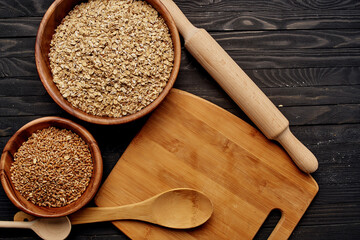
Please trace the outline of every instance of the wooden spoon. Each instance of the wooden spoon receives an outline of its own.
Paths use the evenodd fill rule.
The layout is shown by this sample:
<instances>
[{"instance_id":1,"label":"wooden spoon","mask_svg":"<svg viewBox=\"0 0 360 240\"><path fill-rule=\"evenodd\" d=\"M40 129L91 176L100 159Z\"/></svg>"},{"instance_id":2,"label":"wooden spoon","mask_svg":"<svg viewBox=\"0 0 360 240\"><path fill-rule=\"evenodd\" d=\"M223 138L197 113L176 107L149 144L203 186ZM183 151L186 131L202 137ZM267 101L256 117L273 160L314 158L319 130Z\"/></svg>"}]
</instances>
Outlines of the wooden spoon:
<instances>
[{"instance_id":1,"label":"wooden spoon","mask_svg":"<svg viewBox=\"0 0 360 240\"><path fill-rule=\"evenodd\" d=\"M39 218L34 220L30 222L22 222L4 221L0 221L0 228L23 228L32 229L37 235L43 239L52 240L62 240L66 238L69 234L71 230L71 223L68 217L60 217L56 218Z\"/></svg>"},{"instance_id":2,"label":"wooden spoon","mask_svg":"<svg viewBox=\"0 0 360 240\"><path fill-rule=\"evenodd\" d=\"M210 200L202 193L193 189L183 188L178 188L167 191L138 203L115 207L93 207L83 209L69 216L72 225L79 224L120 220L140 220L156 224L165 227L179 229L194 228L206 222L212 214L213 210L213 206ZM15 214L14 221L22 221L26 219L31 220L35 218L22 212Z\"/></svg>"}]
</instances>

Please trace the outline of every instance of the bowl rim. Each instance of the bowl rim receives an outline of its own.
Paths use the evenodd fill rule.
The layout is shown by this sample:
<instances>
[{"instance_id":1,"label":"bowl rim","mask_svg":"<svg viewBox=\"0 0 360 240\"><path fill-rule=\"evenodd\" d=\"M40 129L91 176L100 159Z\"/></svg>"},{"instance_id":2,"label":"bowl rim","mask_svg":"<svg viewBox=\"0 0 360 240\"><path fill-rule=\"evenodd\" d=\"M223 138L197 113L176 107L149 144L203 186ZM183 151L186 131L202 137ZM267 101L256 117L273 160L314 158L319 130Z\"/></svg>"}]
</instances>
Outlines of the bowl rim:
<instances>
[{"instance_id":1,"label":"bowl rim","mask_svg":"<svg viewBox=\"0 0 360 240\"><path fill-rule=\"evenodd\" d=\"M10 201L19 209L31 215L39 217L61 217L73 213L83 207L93 199L99 188L101 183L103 172L103 163L100 150L96 141L89 131L82 126L70 120L60 117L50 116L48 117L42 117L29 122L23 126L10 138L5 146L0 159L0 180L4 190ZM63 129L68 129L80 136L87 144L91 152L94 169L88 186L87 188L91 187L88 192L85 191L76 201L65 206L56 208L54 207L41 207L34 204L24 198L18 199L15 193L17 191L13 186L12 180L8 178L5 168L6 162L9 154L13 158L11 151L15 151L13 145L17 139L19 139L25 131L33 127L35 129L29 130L31 134L38 130L46 128L38 128L36 127L44 123L49 123L49 126L54 126ZM39 208L48 209L47 213L40 213L35 210ZM22 202L26 202L34 206L34 207L30 209L25 206ZM55 125L57 124L67 126L65 127L60 127ZM73 204L71 208L66 206Z\"/></svg>"},{"instance_id":2,"label":"bowl rim","mask_svg":"<svg viewBox=\"0 0 360 240\"><path fill-rule=\"evenodd\" d=\"M50 79L43 72L51 68L43 64L45 58L42 54L42 44L41 44L47 24L51 16L55 11L59 4L65 1L76 1L74 0L55 0L48 9L45 14L40 23L37 34L35 44L35 58L36 66L41 82L52 99L65 111L75 117L88 122L103 125L112 125L128 123L143 117L153 111L164 99L170 91L174 84L180 69L181 53L181 46L179 33L174 20L165 6L158 0L144 0L155 8L165 21L171 35L174 51L174 57L173 68L168 81L163 90L155 100L141 110L133 114L122 117L113 118L115 117L100 116L92 115L74 107L63 97L53 81L52 75ZM83 0L78 0L76 4L84 2Z\"/></svg>"}]
</instances>

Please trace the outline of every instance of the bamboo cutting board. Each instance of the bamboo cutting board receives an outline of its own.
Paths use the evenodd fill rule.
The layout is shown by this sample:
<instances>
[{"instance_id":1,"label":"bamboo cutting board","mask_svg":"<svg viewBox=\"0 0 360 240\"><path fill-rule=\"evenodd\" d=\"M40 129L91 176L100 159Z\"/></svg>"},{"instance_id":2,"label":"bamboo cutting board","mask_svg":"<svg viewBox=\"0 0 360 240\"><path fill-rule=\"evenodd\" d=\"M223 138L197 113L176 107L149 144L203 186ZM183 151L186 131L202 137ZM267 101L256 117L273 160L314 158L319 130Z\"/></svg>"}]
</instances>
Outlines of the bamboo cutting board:
<instances>
[{"instance_id":1,"label":"bamboo cutting board","mask_svg":"<svg viewBox=\"0 0 360 240\"><path fill-rule=\"evenodd\" d=\"M131 221L118 221L113 224L131 238L138 239L252 239L272 209L280 209L283 215L269 239L287 239L308 207L318 190L318 185L311 176L303 173L296 167L284 150L274 143L266 139L260 132L237 117L213 104L191 94L173 89L165 100L152 115L148 121L126 150L101 188L95 200L97 206L113 206L133 203L144 200L163 191L173 188L186 187L197 189L207 194L214 204L214 213L208 222L198 228L190 230L174 230L160 227L147 223Z\"/></svg>"}]
</instances>

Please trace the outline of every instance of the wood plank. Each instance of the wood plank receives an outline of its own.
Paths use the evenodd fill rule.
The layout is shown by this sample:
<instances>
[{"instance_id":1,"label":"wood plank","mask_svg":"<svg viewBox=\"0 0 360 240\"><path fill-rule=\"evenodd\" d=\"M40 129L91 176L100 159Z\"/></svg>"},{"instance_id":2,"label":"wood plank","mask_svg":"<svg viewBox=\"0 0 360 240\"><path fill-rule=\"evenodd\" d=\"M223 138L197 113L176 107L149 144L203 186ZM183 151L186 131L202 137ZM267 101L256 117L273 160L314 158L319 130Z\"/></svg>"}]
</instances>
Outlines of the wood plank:
<instances>
[{"instance_id":1,"label":"wood plank","mask_svg":"<svg viewBox=\"0 0 360 240\"><path fill-rule=\"evenodd\" d=\"M252 69L246 70L247 73L256 84L261 87L287 87L310 86L334 86L360 84L360 66L348 67L314 67L300 68L294 68L272 69Z\"/></svg>"},{"instance_id":2,"label":"wood plank","mask_svg":"<svg viewBox=\"0 0 360 240\"><path fill-rule=\"evenodd\" d=\"M191 12L195 9L188 9L184 13L193 24L197 27L204 28L209 31L230 31L253 30L259 30L312 29L352 29L359 28L360 21L360 17L357 10L322 10L286 11L267 10L263 11L253 7L242 11L220 12L222 11L210 12L205 11Z\"/></svg>"},{"instance_id":3,"label":"wood plank","mask_svg":"<svg viewBox=\"0 0 360 240\"><path fill-rule=\"evenodd\" d=\"M360 85L356 85L352 86L318 87L278 88L263 88L264 93L270 97L270 98L276 105L281 107L307 105L305 106L314 105L341 104L351 104L360 103Z\"/></svg>"},{"instance_id":4,"label":"wood plank","mask_svg":"<svg viewBox=\"0 0 360 240\"><path fill-rule=\"evenodd\" d=\"M2 97L0 104L0 116L3 117L9 116L40 115L54 115L61 114L62 110L50 97L46 95L47 96L35 96L13 97Z\"/></svg>"},{"instance_id":5,"label":"wood plank","mask_svg":"<svg viewBox=\"0 0 360 240\"><path fill-rule=\"evenodd\" d=\"M323 181L320 187L324 190L318 194L319 200L310 206L315 209L320 208L323 210L322 206L326 205L330 205L334 206L336 204L346 204L348 208L352 205L359 204L360 200L360 190L359 192L360 183L358 182L332 183ZM312 221L311 218L305 218L306 222ZM307 223L309 224L304 223L303 225L309 225L314 223ZM340 213L335 210L337 209L333 209L338 213ZM359 213L355 213L356 214L360 215ZM328 224L331 222L327 222Z\"/></svg>"},{"instance_id":6,"label":"wood plank","mask_svg":"<svg viewBox=\"0 0 360 240\"><path fill-rule=\"evenodd\" d=\"M36 68L35 61L34 57L27 57L25 58L0 58L0 78L11 77L29 77L38 76Z\"/></svg>"},{"instance_id":7,"label":"wood plank","mask_svg":"<svg viewBox=\"0 0 360 240\"><path fill-rule=\"evenodd\" d=\"M272 50L260 51L255 51L251 53L237 50L233 51L231 50L227 51L232 58L244 69L253 68L289 68L322 67L345 67L358 66L359 64L360 49L356 48L349 48L345 49L303 49L299 50L295 49Z\"/></svg>"},{"instance_id":8,"label":"wood plank","mask_svg":"<svg viewBox=\"0 0 360 240\"><path fill-rule=\"evenodd\" d=\"M272 87L273 88L261 87L262 91L266 94L275 105L279 107L304 106L309 106L339 104L351 104L360 103L360 85L353 85L351 86L338 86L316 87L284 87L280 88ZM224 105L227 100L225 94L215 87L211 88L193 89L192 86L188 86L190 92L195 92L195 94L213 102L220 103L227 108L231 107ZM188 90L186 87L182 89Z\"/></svg>"},{"instance_id":9,"label":"wood plank","mask_svg":"<svg viewBox=\"0 0 360 240\"><path fill-rule=\"evenodd\" d=\"M26 77L22 78L20 77L18 78L0 78L0 97L9 96L37 96L46 95L47 93L40 80L39 77Z\"/></svg>"},{"instance_id":10,"label":"wood plank","mask_svg":"<svg viewBox=\"0 0 360 240\"><path fill-rule=\"evenodd\" d=\"M341 187L346 184L356 184L360 183L358 175L360 168L359 164L353 162L347 165L347 166L339 164L325 164L320 162L319 167L321 170L321 174L315 174L314 177L319 183L320 188L327 185L331 184L336 185L332 190L339 194L337 200L337 201L342 203L342 199L347 196L341 195L341 191L336 190L336 188ZM354 202L354 199L360 197L359 190L354 190L348 194L348 197L351 197ZM349 204L348 208L353 207L359 204L359 202ZM316 151L312 151L316 156L320 156ZM356 213L356 216L360 217L359 213ZM329 180L325 180L326 178L330 178ZM360 156L358 152L357 157ZM349 191L351 189L345 188ZM337 146L338 148L341 146ZM331 151L331 149L328 150Z\"/></svg>"},{"instance_id":11,"label":"wood plank","mask_svg":"<svg viewBox=\"0 0 360 240\"><path fill-rule=\"evenodd\" d=\"M354 29L346 30L348 29L337 29L333 30L303 30L281 31L242 31L220 32L211 32L211 34L218 43L226 50L257 51L261 49L265 50L282 49L280 50L291 49L307 49L330 48L334 48L338 50L342 48L359 48L360 46L358 39L360 39L360 30ZM360 20L359 25L360 27Z\"/></svg>"},{"instance_id":12,"label":"wood plank","mask_svg":"<svg viewBox=\"0 0 360 240\"><path fill-rule=\"evenodd\" d=\"M341 239L346 240L360 239L360 223L354 223L352 224L340 224L326 225L318 224L311 226L299 227L295 230L290 239L297 240L310 239L314 239L321 240L319 239L330 240L337 240Z\"/></svg>"},{"instance_id":13,"label":"wood plank","mask_svg":"<svg viewBox=\"0 0 360 240\"><path fill-rule=\"evenodd\" d=\"M249 31L213 32L211 33L215 40L227 51L234 50L239 50L247 52L251 51L264 50L306 49L327 48L334 48L338 49L345 48L359 48L360 44L358 40L360 37L360 30L355 29L345 30L319 30L315 31L309 30L283 31ZM23 57L34 56L35 37L23 37L21 38L4 38L0 39L0 57Z\"/></svg>"},{"instance_id":14,"label":"wood plank","mask_svg":"<svg viewBox=\"0 0 360 240\"><path fill-rule=\"evenodd\" d=\"M36 16L42 16L53 1L54 0L28 0L24 1L18 0L9 1L5 0L0 0L0 16L2 16L2 18L17 17Z\"/></svg>"},{"instance_id":15,"label":"wood plank","mask_svg":"<svg viewBox=\"0 0 360 240\"><path fill-rule=\"evenodd\" d=\"M246 0L239 1L237 0L215 1L211 0L199 0L195 1L187 0L175 0L175 2L185 13L198 11L199 12L205 12L204 9L209 12L222 12L220 11L233 12L261 11L270 12L275 12L279 14L292 11L301 11L312 10L316 11L333 10L351 10L360 8L359 2L356 0L332 1L324 1L318 2L314 1L310 2L288 1L284 0L278 1L254 0L256 1ZM0 14L3 18L16 17L39 16L43 16L45 12L52 2L52 0L36 0L18 1L20 0L12 1L0 0Z\"/></svg>"},{"instance_id":16,"label":"wood plank","mask_svg":"<svg viewBox=\"0 0 360 240\"><path fill-rule=\"evenodd\" d=\"M236 12L232 13L224 12L193 12L185 13L191 22L197 27L204 28L209 32L228 31L241 31L240 33L245 30L249 31L274 30L301 30L305 29L322 31L323 29L343 31L344 30L352 31L360 26L360 17L357 10L349 10L347 11L332 11L320 12L316 11L300 12L277 12L272 11L260 12L256 11L246 12ZM0 19L0 37L35 37L41 20L43 15L35 17L31 16L23 18L16 18Z\"/></svg>"},{"instance_id":17,"label":"wood plank","mask_svg":"<svg viewBox=\"0 0 360 240\"><path fill-rule=\"evenodd\" d=\"M0 22L0 37L20 37L18 36L25 37L35 37L37 32L38 27L40 23L41 19L40 17L27 17L29 18L11 19L1 19Z\"/></svg>"},{"instance_id":18,"label":"wood plank","mask_svg":"<svg viewBox=\"0 0 360 240\"><path fill-rule=\"evenodd\" d=\"M328 225L337 224L350 224L359 223L358 221L360 216L359 213L352 211L357 203L347 204L342 202L337 204L324 204L320 206L316 206L316 208L313 206L309 207L311 211L312 209L312 213L302 219L303 220L301 225L304 226L304 225L309 226L316 224L315 219L319 219L326 216L326 222L323 223Z\"/></svg>"},{"instance_id":19,"label":"wood plank","mask_svg":"<svg viewBox=\"0 0 360 240\"><path fill-rule=\"evenodd\" d=\"M0 41L0 57L29 57L34 56L35 52L35 38L33 37L29 37L31 38L25 37L27 38L1 38Z\"/></svg>"},{"instance_id":20,"label":"wood plank","mask_svg":"<svg viewBox=\"0 0 360 240\"><path fill-rule=\"evenodd\" d=\"M313 67L309 68L260 69L244 69L249 76L260 88L270 87L282 87L319 86L342 86L360 84L360 67L330 67L320 68ZM189 65L193 65L195 69L189 69L193 66L189 66L182 62L181 69L178 76L178 80L174 83L176 88L185 89L190 92L198 94L203 97L206 96L205 91L209 90L210 91L218 89L217 83L213 80L211 76L207 74L203 68L195 62L189 63Z\"/></svg>"},{"instance_id":21,"label":"wood plank","mask_svg":"<svg viewBox=\"0 0 360 240\"><path fill-rule=\"evenodd\" d=\"M281 107L280 110L284 115L290 122L290 126L309 125L337 124L350 124L359 123L360 119L360 109L359 104L341 104L337 105L311 106L301 106L285 107ZM240 110L238 106L229 99L219 98L210 98L206 100L208 100L232 113L237 116L252 124L245 114Z\"/></svg>"},{"instance_id":22,"label":"wood plank","mask_svg":"<svg viewBox=\"0 0 360 240\"><path fill-rule=\"evenodd\" d=\"M360 9L360 5L359 1L355 0L331 1L332 0L318 1L308 1L286 0L271 1L263 0L240 0L242 1L236 0L216 1L212 0L198 0L194 1L188 0L175 0L174 2L184 11L204 11L205 8L208 12L229 11L247 11L250 9L255 9L259 11L266 11L279 12L283 11L304 10L317 10L317 11L334 9L335 10L343 10Z\"/></svg>"},{"instance_id":23,"label":"wood plank","mask_svg":"<svg viewBox=\"0 0 360 240\"><path fill-rule=\"evenodd\" d=\"M294 107L280 108L280 110L289 120L291 125L303 125L336 124L360 123L360 104L344 104L346 105L338 104L340 105L316 106L304 106Z\"/></svg>"},{"instance_id":24,"label":"wood plank","mask_svg":"<svg viewBox=\"0 0 360 240\"><path fill-rule=\"evenodd\" d=\"M4 148L6 143L11 136L19 129L24 125L29 122L35 119L41 117L39 116L33 115L35 116L12 117L1 117L0 126L0 148L2 149Z\"/></svg>"},{"instance_id":25,"label":"wood plank","mask_svg":"<svg viewBox=\"0 0 360 240\"><path fill-rule=\"evenodd\" d=\"M360 56L360 48L347 48L342 50L334 49L303 49L299 50L295 49L281 50L253 51L249 51L247 52L238 50L234 51L228 51L229 55L245 70L252 69L264 69L291 68L335 68L337 69L343 67L358 67L358 64ZM0 77L36 76L37 75L35 66L34 57L25 57L23 58L0 58ZM197 71L202 68L188 52L182 51L182 60L180 71Z\"/></svg>"},{"instance_id":26,"label":"wood plank","mask_svg":"<svg viewBox=\"0 0 360 240\"><path fill-rule=\"evenodd\" d=\"M306 126L293 126L292 131L300 140L304 142L312 148L317 149L322 146L334 145L335 146L339 145L344 144L345 153L352 145L360 143L360 124L344 124L340 125L328 125ZM330 157L326 156L322 161L332 161Z\"/></svg>"},{"instance_id":27,"label":"wood plank","mask_svg":"<svg viewBox=\"0 0 360 240\"><path fill-rule=\"evenodd\" d=\"M360 52L360 48L346 48L344 49L282 49L249 51L237 50L228 50L227 52L243 70L252 69L266 69L289 68L289 69L296 68L329 68L352 67L359 67ZM182 50L181 66L180 70L194 70L199 71L198 68L202 69L201 65L186 51Z\"/></svg>"}]
</instances>

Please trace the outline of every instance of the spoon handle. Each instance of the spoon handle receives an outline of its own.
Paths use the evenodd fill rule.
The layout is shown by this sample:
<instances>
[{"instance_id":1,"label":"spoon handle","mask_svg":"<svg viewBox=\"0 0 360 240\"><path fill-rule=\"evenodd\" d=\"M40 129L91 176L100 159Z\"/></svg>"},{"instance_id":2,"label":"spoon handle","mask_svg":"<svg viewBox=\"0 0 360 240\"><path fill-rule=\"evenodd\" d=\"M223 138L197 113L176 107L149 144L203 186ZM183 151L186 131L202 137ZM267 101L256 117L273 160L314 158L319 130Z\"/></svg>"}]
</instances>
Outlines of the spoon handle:
<instances>
[{"instance_id":1,"label":"spoon handle","mask_svg":"<svg viewBox=\"0 0 360 240\"><path fill-rule=\"evenodd\" d=\"M31 224L33 223L29 222L23 222L7 221L0 221L0 228L22 228L31 229Z\"/></svg>"},{"instance_id":2,"label":"spoon handle","mask_svg":"<svg viewBox=\"0 0 360 240\"><path fill-rule=\"evenodd\" d=\"M146 203L145 202L133 204L117 207L93 207L82 209L70 215L69 218L73 225L79 224L99 222L121 220L126 220L124 219L133 220L139 220L144 221L153 222L152 214L150 209Z\"/></svg>"}]
</instances>

